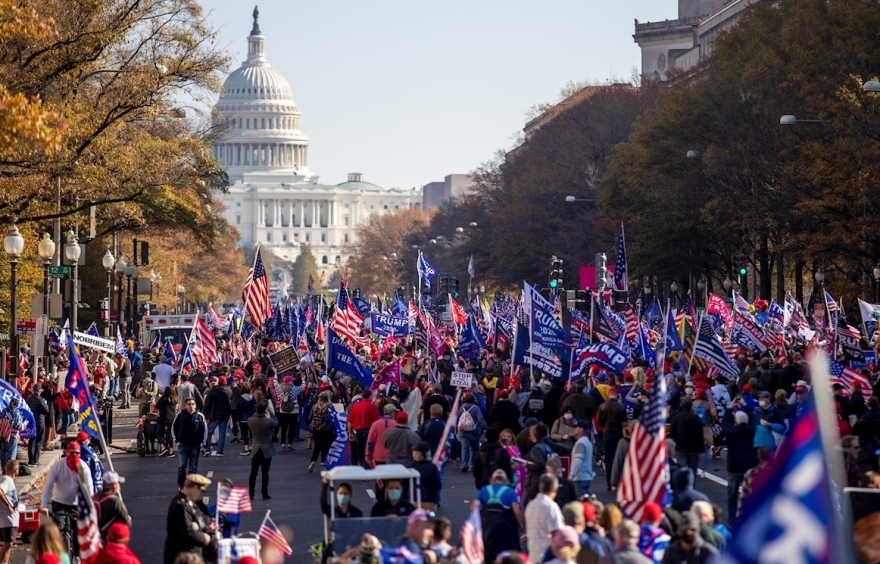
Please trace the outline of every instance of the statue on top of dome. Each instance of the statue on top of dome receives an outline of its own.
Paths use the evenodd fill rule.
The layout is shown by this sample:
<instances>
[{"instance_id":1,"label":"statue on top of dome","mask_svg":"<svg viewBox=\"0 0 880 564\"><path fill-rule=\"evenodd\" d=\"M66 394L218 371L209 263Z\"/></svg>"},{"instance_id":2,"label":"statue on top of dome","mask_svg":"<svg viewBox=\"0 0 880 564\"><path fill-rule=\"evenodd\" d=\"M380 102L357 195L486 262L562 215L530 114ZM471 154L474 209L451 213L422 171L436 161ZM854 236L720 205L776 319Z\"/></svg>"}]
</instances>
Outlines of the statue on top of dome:
<instances>
[{"instance_id":1,"label":"statue on top of dome","mask_svg":"<svg viewBox=\"0 0 880 564\"><path fill-rule=\"evenodd\" d=\"M257 35L261 34L258 23L259 11L258 6L255 6L253 13L253 17L254 21L253 27L251 35Z\"/></svg>"}]
</instances>

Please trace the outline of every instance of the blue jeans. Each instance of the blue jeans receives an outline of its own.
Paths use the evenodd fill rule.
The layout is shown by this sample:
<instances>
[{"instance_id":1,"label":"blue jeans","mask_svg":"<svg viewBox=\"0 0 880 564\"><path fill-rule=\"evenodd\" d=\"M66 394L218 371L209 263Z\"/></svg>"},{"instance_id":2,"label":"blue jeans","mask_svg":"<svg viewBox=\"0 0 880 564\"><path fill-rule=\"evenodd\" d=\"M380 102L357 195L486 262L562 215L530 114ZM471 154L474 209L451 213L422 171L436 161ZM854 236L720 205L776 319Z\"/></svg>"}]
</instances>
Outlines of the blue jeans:
<instances>
[{"instance_id":1,"label":"blue jeans","mask_svg":"<svg viewBox=\"0 0 880 564\"><path fill-rule=\"evenodd\" d=\"M462 466L465 468L472 468L472 457L477 456L479 451L479 434L472 432L458 434L458 440L460 441L462 450Z\"/></svg>"},{"instance_id":2,"label":"blue jeans","mask_svg":"<svg viewBox=\"0 0 880 564\"><path fill-rule=\"evenodd\" d=\"M11 436L6 442L5 449L2 457L2 461L4 468L7 461L11 460L15 460L17 456L17 450L19 438L16 436Z\"/></svg>"},{"instance_id":3,"label":"blue jeans","mask_svg":"<svg viewBox=\"0 0 880 564\"><path fill-rule=\"evenodd\" d=\"M578 497L582 497L586 495L590 495L590 487L592 480L579 480L573 482L576 487Z\"/></svg>"},{"instance_id":4,"label":"blue jeans","mask_svg":"<svg viewBox=\"0 0 880 564\"><path fill-rule=\"evenodd\" d=\"M178 457L179 461L178 472L178 481L179 487L183 487L186 475L190 474L197 473L198 469L198 463L200 452L200 446L190 447L186 447L181 445L178 449Z\"/></svg>"},{"instance_id":5,"label":"blue jeans","mask_svg":"<svg viewBox=\"0 0 880 564\"><path fill-rule=\"evenodd\" d=\"M74 415L72 410L61 410L61 426L59 434L66 435L68 431L68 427L74 423Z\"/></svg>"},{"instance_id":6,"label":"blue jeans","mask_svg":"<svg viewBox=\"0 0 880 564\"><path fill-rule=\"evenodd\" d=\"M206 451L211 452L211 443L214 431L219 427L219 436L217 448L217 454L224 454L225 445L228 423L228 419L224 420L210 420L208 424L208 435L205 446Z\"/></svg>"},{"instance_id":7,"label":"blue jeans","mask_svg":"<svg viewBox=\"0 0 880 564\"><path fill-rule=\"evenodd\" d=\"M109 383L107 392L107 396L113 396L115 397L119 394L118 389L119 381L118 377L114 377L109 379Z\"/></svg>"}]
</instances>

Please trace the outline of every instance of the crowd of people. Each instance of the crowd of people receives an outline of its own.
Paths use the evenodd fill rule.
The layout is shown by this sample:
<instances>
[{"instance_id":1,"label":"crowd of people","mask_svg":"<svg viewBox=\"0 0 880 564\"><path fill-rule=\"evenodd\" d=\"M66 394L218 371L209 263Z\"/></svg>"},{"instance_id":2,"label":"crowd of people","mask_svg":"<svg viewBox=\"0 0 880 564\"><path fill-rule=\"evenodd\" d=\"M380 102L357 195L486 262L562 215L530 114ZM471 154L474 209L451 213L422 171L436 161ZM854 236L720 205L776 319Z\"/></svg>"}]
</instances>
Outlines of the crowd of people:
<instances>
[{"instance_id":1,"label":"crowd of people","mask_svg":"<svg viewBox=\"0 0 880 564\"><path fill-rule=\"evenodd\" d=\"M809 371L800 350L784 355L738 351L739 378L728 379L715 370L705 371L674 355L655 371L639 360L618 374L595 366L581 379L568 381L512 365L509 349L492 343L475 358L456 357L456 337L450 333L437 357L421 350L411 335L388 346L378 339L357 350L358 360L375 374L397 363L400 376L372 387L354 375L327 368L320 339L295 369L277 375L268 356L289 345L263 337L250 356L200 370L178 367L159 350L141 350L129 341L127 354L86 353L85 366L94 397L116 399L124 409L136 401L139 415L157 421L148 451L158 457L177 456L179 492L170 505L166 530L165 563L211 561L216 558L216 536L233 532L214 518L200 498L211 481L198 472L200 457L223 457L234 443L252 461L247 491L253 500L259 477L261 498L270 499L270 471L276 454L304 441L312 451L307 473L327 468L328 452L339 437L334 413L347 412L345 432L351 464L369 468L400 463L420 473L420 507L408 502L405 482L391 479L378 486L372 507L355 507L350 483L337 484L331 498L325 475L318 502L323 514L338 519L393 516L407 519L406 531L398 546L385 546L373 535L365 535L359 547L325 546L324 559L333 552L344 562L381 562L383 550L404 548L427 562L453 562L465 557L461 547L449 545L455 529L443 513L445 475L452 469L473 475L472 509L479 513L486 562L517 563L627 562L642 563L705 562L724 549L758 473L767 466L812 389ZM29 444L29 463L38 464L40 451L58 444L66 453L49 471L40 509L48 516L31 543L34 562L66 561L57 541L76 510L76 492L83 487L99 507L103 562L137 562L128 547L131 520L119 495L123 477L102 469L85 433L67 436L75 415L69 391L46 374L32 380L24 375L17 383L37 422L37 435ZM601 503L594 493L617 491L632 432L650 392L661 378L665 381L669 504L647 503L638 523L630 520L614 503ZM880 486L880 384L873 366L863 371L873 388L832 386L848 486ZM14 435L2 438L4 478L0 485L0 521L15 524L16 492L4 484L19 472ZM720 458L725 448L728 492L725 506L712 505L698 487L711 459ZM0 564L7 561L13 533L0 527ZM452 386L452 372L470 372L472 381L465 387ZM2 416L15 431L18 406L12 401ZM66 358L61 355L55 362L63 369Z\"/></svg>"}]
</instances>

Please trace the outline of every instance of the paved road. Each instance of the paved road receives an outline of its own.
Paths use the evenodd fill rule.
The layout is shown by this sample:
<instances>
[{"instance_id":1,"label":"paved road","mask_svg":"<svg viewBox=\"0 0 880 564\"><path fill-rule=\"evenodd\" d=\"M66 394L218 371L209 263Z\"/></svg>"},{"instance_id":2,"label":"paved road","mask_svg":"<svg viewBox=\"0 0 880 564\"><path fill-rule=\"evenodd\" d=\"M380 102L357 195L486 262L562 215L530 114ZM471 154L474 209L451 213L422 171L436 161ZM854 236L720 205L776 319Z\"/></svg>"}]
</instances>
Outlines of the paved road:
<instances>
[{"instance_id":1,"label":"paved road","mask_svg":"<svg viewBox=\"0 0 880 564\"><path fill-rule=\"evenodd\" d=\"M305 443L298 443L294 452L279 452L272 465L270 489L271 500L261 501L259 494L253 504L253 513L243 515L241 531L254 531L258 529L267 509L271 509L275 523L292 529L294 555L289 561L306 562L307 547L323 539L323 524L318 505L320 478L318 473L308 474L309 453L304 448ZM143 562L161 562L168 504L177 491L176 479L177 459L147 457L142 459L133 454L116 453L112 454L114 466L127 480L123 488L123 495L134 522L130 545ZM456 532L467 515L467 510L475 492L472 475L460 473L455 466L447 471L443 494L444 502L440 512L451 519ZM199 472L214 479L229 478L237 485L247 485L251 459L239 455L239 444L227 444L224 457L200 458ZM113 442L119 444L134 436L134 413L117 413ZM697 487L714 502L726 507L726 487L707 479L700 479ZM357 487L352 502L363 510L368 511L373 502L363 484ZM723 460L715 460L708 470L715 476L726 477ZM615 493L598 491L597 495L603 501L613 501ZM23 562L23 549L16 552L13 562ZM216 494L213 486L208 492L211 502ZM604 485L604 475L597 478L598 485Z\"/></svg>"}]
</instances>

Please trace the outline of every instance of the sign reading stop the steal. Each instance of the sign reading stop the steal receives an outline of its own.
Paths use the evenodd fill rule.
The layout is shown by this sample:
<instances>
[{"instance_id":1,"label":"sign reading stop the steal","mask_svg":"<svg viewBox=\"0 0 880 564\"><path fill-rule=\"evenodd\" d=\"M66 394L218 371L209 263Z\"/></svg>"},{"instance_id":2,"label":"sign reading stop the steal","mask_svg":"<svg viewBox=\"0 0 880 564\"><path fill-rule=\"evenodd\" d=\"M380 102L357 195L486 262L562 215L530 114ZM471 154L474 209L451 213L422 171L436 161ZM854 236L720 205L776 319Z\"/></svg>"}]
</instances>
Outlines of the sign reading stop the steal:
<instances>
[{"instance_id":1,"label":"sign reading stop the steal","mask_svg":"<svg viewBox=\"0 0 880 564\"><path fill-rule=\"evenodd\" d=\"M471 373L467 372L452 372L450 382L452 386L457 387L468 388L472 386L473 377Z\"/></svg>"}]
</instances>

